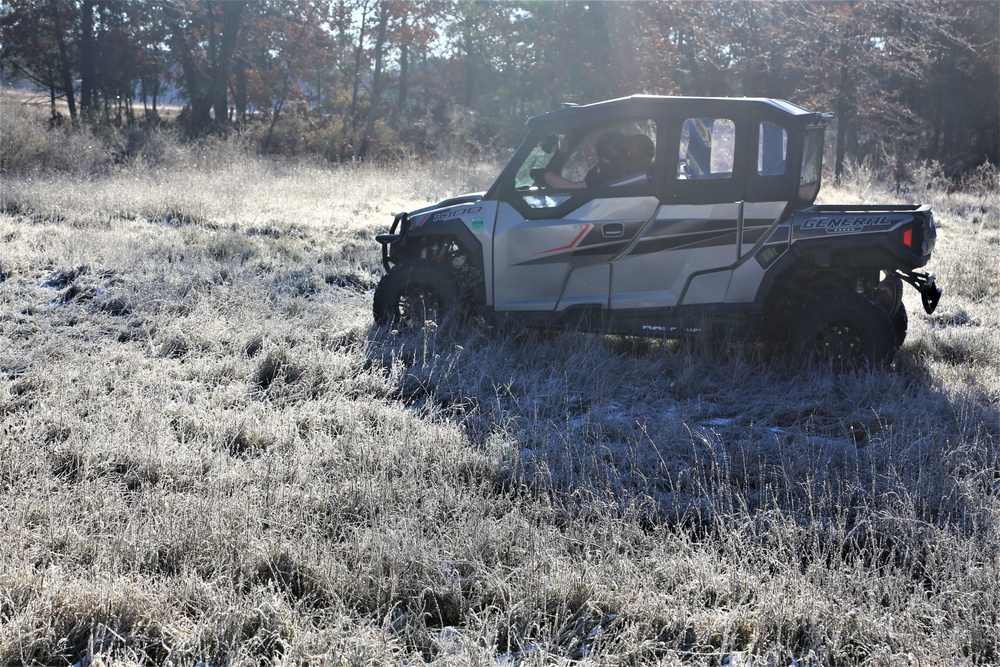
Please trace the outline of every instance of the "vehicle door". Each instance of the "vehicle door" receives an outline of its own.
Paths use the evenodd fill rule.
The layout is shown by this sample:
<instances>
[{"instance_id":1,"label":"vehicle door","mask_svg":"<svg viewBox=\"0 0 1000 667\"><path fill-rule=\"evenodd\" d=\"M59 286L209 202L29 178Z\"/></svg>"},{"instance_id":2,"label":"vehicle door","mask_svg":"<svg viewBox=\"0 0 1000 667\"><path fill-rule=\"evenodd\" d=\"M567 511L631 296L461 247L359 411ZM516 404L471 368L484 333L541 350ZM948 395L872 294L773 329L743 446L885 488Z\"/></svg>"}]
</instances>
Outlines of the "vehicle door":
<instances>
[{"instance_id":1,"label":"vehicle door","mask_svg":"<svg viewBox=\"0 0 1000 667\"><path fill-rule=\"evenodd\" d=\"M671 156L672 167L664 178L664 202L651 223L628 251L613 261L610 306L615 310L670 308L684 304L720 302L725 299L734 266L740 255L739 239L743 194L743 175L746 161L745 140L749 118L747 110L736 107L706 108L680 106L673 109L663 141L662 154Z\"/></svg>"},{"instance_id":2,"label":"vehicle door","mask_svg":"<svg viewBox=\"0 0 1000 667\"><path fill-rule=\"evenodd\" d=\"M654 179L657 124L653 116L633 114L613 119L599 118L530 137L519 151L498 184L495 196L499 201L497 219L493 237L493 304L497 311L561 311L575 307L608 307L611 277L610 260L626 248L654 216L660 204ZM594 167L600 163L598 150L609 143L611 139L622 139L629 148L621 163L595 177ZM546 181L545 170L556 177Z\"/></svg>"},{"instance_id":3,"label":"vehicle door","mask_svg":"<svg viewBox=\"0 0 1000 667\"><path fill-rule=\"evenodd\" d=\"M795 125L786 118L755 109L751 115L745 178L745 193L739 232L740 260L733 271L725 301L729 303L746 303L755 300L767 270L789 247L790 227L785 223L799 190L798 170L790 157L800 151L801 132L795 131Z\"/></svg>"}]
</instances>

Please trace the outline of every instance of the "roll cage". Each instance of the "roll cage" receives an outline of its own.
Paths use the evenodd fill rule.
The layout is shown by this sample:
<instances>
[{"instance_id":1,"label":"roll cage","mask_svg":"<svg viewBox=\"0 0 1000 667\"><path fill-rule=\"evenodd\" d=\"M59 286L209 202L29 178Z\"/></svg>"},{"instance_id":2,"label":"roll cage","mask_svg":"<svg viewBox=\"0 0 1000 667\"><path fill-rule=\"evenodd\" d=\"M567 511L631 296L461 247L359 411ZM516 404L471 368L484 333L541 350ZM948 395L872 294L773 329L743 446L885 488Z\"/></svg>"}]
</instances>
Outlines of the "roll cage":
<instances>
[{"instance_id":1,"label":"roll cage","mask_svg":"<svg viewBox=\"0 0 1000 667\"><path fill-rule=\"evenodd\" d=\"M823 131L831 115L808 111L786 101L757 98L725 98L669 97L638 95L584 106L569 106L528 119L526 135L505 169L486 193L485 198L507 202L528 219L546 218L566 213L594 198L610 195L650 194L666 203L707 204L719 201L788 201L794 206L811 205L819 191ZM655 122L656 153L649 173L649 185L624 192L619 189L610 194L606 184L576 192L547 188L549 192L561 192L566 197L558 206L540 211L525 202L525 167L549 139L552 143L548 168L559 169L581 139L595 127L631 122ZM693 121L707 118L729 120L735 133L731 175L724 178L690 178L679 173L677 150ZM762 141L748 141L746 135L766 126L785 132L781 173L753 167L761 162L755 153Z\"/></svg>"}]
</instances>

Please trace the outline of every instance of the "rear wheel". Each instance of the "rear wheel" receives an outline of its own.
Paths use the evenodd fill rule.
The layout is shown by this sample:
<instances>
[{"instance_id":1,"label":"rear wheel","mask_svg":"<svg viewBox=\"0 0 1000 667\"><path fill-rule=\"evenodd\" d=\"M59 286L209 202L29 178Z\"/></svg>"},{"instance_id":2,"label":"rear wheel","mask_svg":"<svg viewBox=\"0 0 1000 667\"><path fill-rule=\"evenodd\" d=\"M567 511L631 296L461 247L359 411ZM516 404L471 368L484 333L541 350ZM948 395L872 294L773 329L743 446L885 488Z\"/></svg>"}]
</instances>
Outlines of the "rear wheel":
<instances>
[{"instance_id":1,"label":"rear wheel","mask_svg":"<svg viewBox=\"0 0 1000 667\"><path fill-rule=\"evenodd\" d=\"M460 286L453 270L437 261L426 259L413 259L393 267L382 279L376 289L373 302L373 313L377 324L395 326L401 328L420 328L430 321L440 324L456 310L460 300Z\"/></svg>"},{"instance_id":2,"label":"rear wheel","mask_svg":"<svg viewBox=\"0 0 1000 667\"><path fill-rule=\"evenodd\" d=\"M908 316L904 306L901 302L896 311L891 317L891 321L893 326L896 346L898 348L902 346L906 338L908 326Z\"/></svg>"},{"instance_id":3,"label":"rear wheel","mask_svg":"<svg viewBox=\"0 0 1000 667\"><path fill-rule=\"evenodd\" d=\"M853 370L868 367L881 367L890 364L896 349L897 333L889 316L882 308L862 295L854 293L837 293L818 298L806 306L799 321L792 324L791 338L793 350L797 352L805 359L815 363L832 365L836 370Z\"/></svg>"}]
</instances>

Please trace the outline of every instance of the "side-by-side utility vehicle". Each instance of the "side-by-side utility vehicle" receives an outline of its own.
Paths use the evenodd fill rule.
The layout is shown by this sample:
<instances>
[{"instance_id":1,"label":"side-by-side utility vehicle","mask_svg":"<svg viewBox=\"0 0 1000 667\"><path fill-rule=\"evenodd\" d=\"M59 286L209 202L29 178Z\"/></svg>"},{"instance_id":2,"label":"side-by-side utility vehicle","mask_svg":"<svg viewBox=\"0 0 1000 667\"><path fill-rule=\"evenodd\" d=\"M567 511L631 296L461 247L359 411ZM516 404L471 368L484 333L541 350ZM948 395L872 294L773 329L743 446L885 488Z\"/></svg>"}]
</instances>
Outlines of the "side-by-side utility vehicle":
<instances>
[{"instance_id":1,"label":"side-by-side utility vehicle","mask_svg":"<svg viewBox=\"0 0 1000 667\"><path fill-rule=\"evenodd\" d=\"M396 216L389 233L379 235L386 272L374 294L374 317L379 324L413 327L461 310L514 317L531 326L570 327L596 332L677 337L703 334L730 338L784 341L805 355L850 367L887 364L906 335L907 317L901 298L904 281L919 290L925 311L932 313L941 295L932 275L916 271L928 263L937 236L931 208L918 205L814 205L820 187L825 127L832 118L777 99L635 96L581 106L570 106L529 119L525 138L488 192L458 197Z\"/></svg>"}]
</instances>

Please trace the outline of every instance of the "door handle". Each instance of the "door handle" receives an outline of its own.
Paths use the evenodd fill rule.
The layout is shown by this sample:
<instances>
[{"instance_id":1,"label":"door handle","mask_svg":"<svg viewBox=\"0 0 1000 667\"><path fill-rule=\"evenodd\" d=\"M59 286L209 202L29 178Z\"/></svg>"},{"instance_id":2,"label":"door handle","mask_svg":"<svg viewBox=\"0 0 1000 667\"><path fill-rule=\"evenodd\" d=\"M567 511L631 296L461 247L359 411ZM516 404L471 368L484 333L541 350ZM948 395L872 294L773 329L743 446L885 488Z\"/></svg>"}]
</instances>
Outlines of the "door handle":
<instances>
[{"instance_id":1,"label":"door handle","mask_svg":"<svg viewBox=\"0 0 1000 667\"><path fill-rule=\"evenodd\" d=\"M602 235L606 238L616 238L624 236L624 225L621 223L609 223L602 226Z\"/></svg>"}]
</instances>

